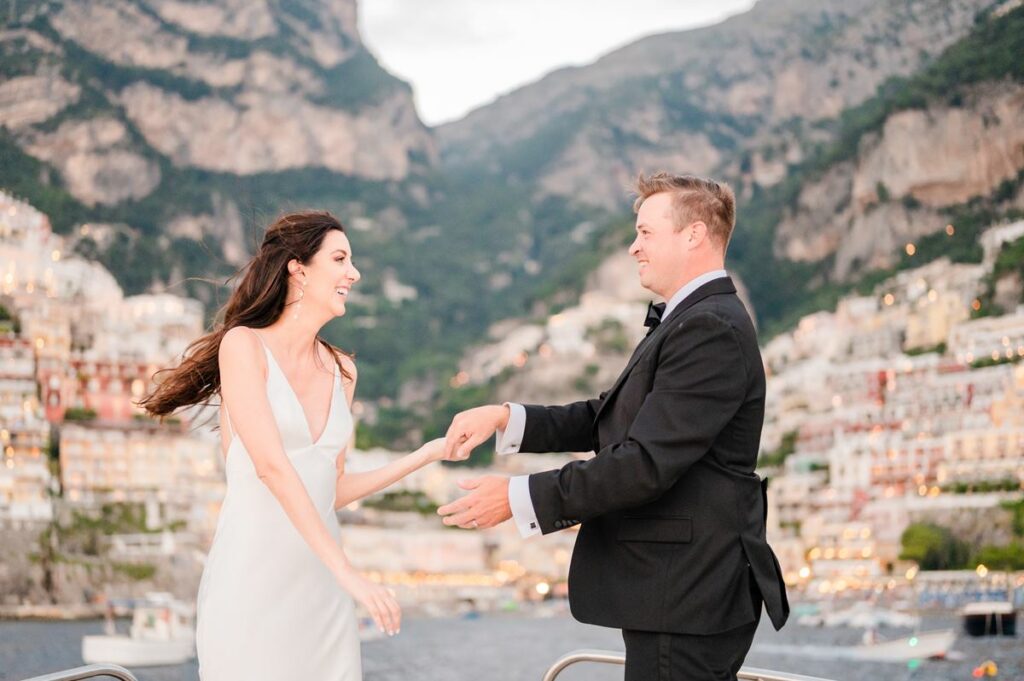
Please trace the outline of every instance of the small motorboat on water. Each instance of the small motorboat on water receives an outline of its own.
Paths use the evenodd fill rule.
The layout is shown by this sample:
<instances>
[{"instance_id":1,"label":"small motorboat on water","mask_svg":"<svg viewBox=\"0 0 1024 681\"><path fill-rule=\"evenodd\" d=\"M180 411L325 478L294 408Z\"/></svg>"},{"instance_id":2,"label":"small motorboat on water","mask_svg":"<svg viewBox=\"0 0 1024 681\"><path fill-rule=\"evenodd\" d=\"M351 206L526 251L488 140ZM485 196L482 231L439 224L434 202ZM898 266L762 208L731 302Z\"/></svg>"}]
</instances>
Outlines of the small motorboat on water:
<instances>
[{"instance_id":1,"label":"small motorboat on water","mask_svg":"<svg viewBox=\"0 0 1024 681\"><path fill-rule=\"evenodd\" d=\"M186 662L195 656L195 636L193 624L194 616L193 608L175 599L169 593L147 593L145 598L135 603L129 635L121 635L116 632L111 610L107 620L105 634L84 636L82 640L82 659L87 664L111 663L128 667L174 665Z\"/></svg>"},{"instance_id":2,"label":"small motorboat on water","mask_svg":"<svg viewBox=\"0 0 1024 681\"><path fill-rule=\"evenodd\" d=\"M752 649L758 652L798 656L821 659L845 659L866 661L904 663L913 660L940 658L947 658L956 639L956 631L951 629L921 632L895 639L877 640L872 636L860 645L854 646L832 645L815 645L763 644L755 643Z\"/></svg>"},{"instance_id":3,"label":"small motorboat on water","mask_svg":"<svg viewBox=\"0 0 1024 681\"><path fill-rule=\"evenodd\" d=\"M985 601L966 604L961 613L963 620L964 631L969 635L974 637L1003 635L1016 636L1016 610L1012 602L1006 601Z\"/></svg>"},{"instance_id":4,"label":"small motorboat on water","mask_svg":"<svg viewBox=\"0 0 1024 681\"><path fill-rule=\"evenodd\" d=\"M956 640L956 633L952 628L918 633L902 638L880 641L872 639L852 649L851 654L854 658L867 661L904 662L915 659L926 659L945 658Z\"/></svg>"}]
</instances>

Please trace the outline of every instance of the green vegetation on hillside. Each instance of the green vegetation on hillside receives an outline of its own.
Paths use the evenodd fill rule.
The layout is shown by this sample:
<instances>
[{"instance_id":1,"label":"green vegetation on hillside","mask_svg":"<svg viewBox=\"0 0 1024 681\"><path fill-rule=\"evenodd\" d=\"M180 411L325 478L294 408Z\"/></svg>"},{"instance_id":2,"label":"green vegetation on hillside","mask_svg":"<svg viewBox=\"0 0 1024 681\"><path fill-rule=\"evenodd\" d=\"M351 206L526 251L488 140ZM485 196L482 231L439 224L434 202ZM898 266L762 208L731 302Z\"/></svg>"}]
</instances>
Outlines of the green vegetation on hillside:
<instances>
[{"instance_id":1,"label":"green vegetation on hillside","mask_svg":"<svg viewBox=\"0 0 1024 681\"><path fill-rule=\"evenodd\" d=\"M901 559L916 561L922 570L941 570L972 569L979 565L985 565L988 569L1007 570L1024 570L1024 498L1001 503L1001 507L1010 513L1012 538L1005 544L987 544L976 548L959 538L948 528L930 522L921 522L910 525L901 536Z\"/></svg>"},{"instance_id":2,"label":"green vegetation on hillside","mask_svg":"<svg viewBox=\"0 0 1024 681\"><path fill-rule=\"evenodd\" d=\"M702 132L725 152L758 130L758 117L725 116L709 110L685 85L682 72L638 80L613 93L586 92L592 106L554 118L526 141L506 146L489 165L432 171L419 162L406 182L389 183L360 180L317 168L242 176L177 167L146 144L111 95L133 82L148 82L188 99L235 94L171 72L115 65L60 38L41 14L30 25L59 44L68 57L59 62L64 77L83 88L78 102L37 128L50 131L65 120L110 114L126 123L136 149L159 164L162 181L150 196L113 206L87 207L69 195L55 169L23 153L12 133L0 128L0 184L49 214L57 231L66 234L85 221L128 225L105 249L87 238L79 242L78 251L105 264L132 295L177 273L172 291L203 298L211 315L228 291L200 278L226 278L234 269L219 260L220 243L169 239L162 231L175 214L212 214L217 195L235 202L245 218L248 242L256 244L263 228L279 211L311 207L331 209L349 226L357 216L374 219L368 230L349 230L367 298L350 304L350 316L327 327L328 338L358 355L361 399L384 398L376 425L359 427L359 443L393 445L410 435L425 438L441 434L454 411L493 399L496 383L455 388L448 383L466 346L484 339L489 326L502 318L539 316L574 302L586 276L610 250L623 247L633 234L626 196L619 214L581 208L561 198L539 198L535 178L563 150L588 116L602 116L610 134L623 145L643 144L611 115L647 96L659 98L673 130ZM949 209L947 219L957 227L953 237L941 232L917 241L915 256L902 255L891 270L861 273L859 281L841 284L830 281L831 260L814 263L789 262L772 257L777 226L806 183L836 162L853 157L864 135L877 130L893 112L938 102L956 106L970 83L1023 77L1024 7L997 19L982 18L973 32L917 75L887 81L873 98L826 125L834 143L824 146L774 188L752 187L739 208L739 223L728 260L747 284L765 339L812 311L833 306L841 295L856 290L865 292L892 273L942 255L970 263L981 258L975 239L983 227L1006 215L999 206L1021 186L1019 177L988 197ZM304 31L319 28L316 0L298 0L281 6L289 16L278 35L253 41L189 34L138 3L168 30L187 37L191 49L241 59L260 49L290 57L324 81L317 103L355 110L406 86L382 69L370 53L362 49L333 69L325 69L293 47ZM0 48L0 74L8 77L33 72L45 57L15 40ZM416 288L417 298L394 304L378 294L389 269L401 283ZM397 405L400 387L415 381L433 388L434 399L415 407ZM810 17L826 36L831 29L828 17ZM807 47L815 55L827 43Z\"/></svg>"},{"instance_id":3,"label":"green vegetation on hillside","mask_svg":"<svg viewBox=\"0 0 1024 681\"><path fill-rule=\"evenodd\" d=\"M901 537L902 550L899 556L900 560L911 560L916 562L922 570L941 570L962 569L969 566L970 548L966 543L956 538L949 529L930 523L916 523L909 526L903 533Z\"/></svg>"},{"instance_id":4,"label":"green vegetation on hillside","mask_svg":"<svg viewBox=\"0 0 1024 681\"><path fill-rule=\"evenodd\" d=\"M897 265L887 270L860 272L853 282L840 284L830 281L828 274L832 264L828 259L815 263L794 262L771 257L776 228L786 211L795 207L799 189L834 165L854 157L865 134L879 130L887 117L898 111L937 103L957 107L969 86L983 81L1024 80L1024 6L998 18L982 17L970 35L948 48L933 64L914 76L890 79L880 87L875 97L841 114L833 142L822 146L807 161L791 169L783 183L770 188L754 187L750 198L739 205L737 230L730 248L729 260L745 280L759 318L763 339L789 328L804 314L833 307L841 296L852 291L869 293L874 285L901 270L915 267L945 255L955 262L980 262L982 254L977 239L983 229L997 221L1018 218L1019 211L1007 211L999 206L1021 188L1024 173L1003 183L990 197L980 197L944 210L947 221L956 227L952 237L941 231L915 241L916 251L912 257L900 250Z\"/></svg>"},{"instance_id":5,"label":"green vegetation on hillside","mask_svg":"<svg viewBox=\"0 0 1024 681\"><path fill-rule=\"evenodd\" d=\"M1024 282L1024 236L1014 241L1003 245L997 257L992 271L985 281L985 290L979 297L980 307L972 313L975 318L1002 314L1007 313L995 301L995 291L996 283L1004 277L1016 275L1019 281ZM1023 292L1019 303L1024 303L1024 290Z\"/></svg>"},{"instance_id":6,"label":"green vegetation on hillside","mask_svg":"<svg viewBox=\"0 0 1024 681\"><path fill-rule=\"evenodd\" d=\"M1024 75L1024 7L1019 7L998 18L985 14L979 16L976 26L968 36L949 47L934 63L912 76L891 78L881 85L875 97L842 113L839 119L837 139L812 164L820 169L854 157L865 134L879 130L889 116L901 110L927 108L930 104L940 103L950 106L959 106L963 101L967 87L982 82L996 82L1006 79L1022 82Z\"/></svg>"},{"instance_id":7,"label":"green vegetation on hillside","mask_svg":"<svg viewBox=\"0 0 1024 681\"><path fill-rule=\"evenodd\" d=\"M384 511L399 512L413 512L423 515L434 515L439 507L420 490L414 491L403 490L395 492L386 492L378 496L371 497L362 503L366 507Z\"/></svg>"}]
</instances>

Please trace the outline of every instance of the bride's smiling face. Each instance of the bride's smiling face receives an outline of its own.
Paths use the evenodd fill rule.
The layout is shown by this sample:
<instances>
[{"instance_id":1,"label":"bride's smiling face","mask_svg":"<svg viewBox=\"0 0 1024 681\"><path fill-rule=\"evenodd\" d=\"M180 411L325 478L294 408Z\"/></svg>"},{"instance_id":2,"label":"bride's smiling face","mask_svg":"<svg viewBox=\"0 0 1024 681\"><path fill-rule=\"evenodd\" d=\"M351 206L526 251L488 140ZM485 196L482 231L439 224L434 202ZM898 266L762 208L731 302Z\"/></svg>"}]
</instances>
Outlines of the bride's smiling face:
<instances>
[{"instance_id":1,"label":"bride's smiling face","mask_svg":"<svg viewBox=\"0 0 1024 681\"><path fill-rule=\"evenodd\" d=\"M333 317L345 315L347 299L353 285L360 280L361 274L352 262L352 249L346 234L336 229L331 229L326 234L319 249L306 265L302 265L296 260L289 261L289 269L292 273L292 278L290 300L298 300L299 290L302 290L301 306L310 310L325 310Z\"/></svg>"}]
</instances>

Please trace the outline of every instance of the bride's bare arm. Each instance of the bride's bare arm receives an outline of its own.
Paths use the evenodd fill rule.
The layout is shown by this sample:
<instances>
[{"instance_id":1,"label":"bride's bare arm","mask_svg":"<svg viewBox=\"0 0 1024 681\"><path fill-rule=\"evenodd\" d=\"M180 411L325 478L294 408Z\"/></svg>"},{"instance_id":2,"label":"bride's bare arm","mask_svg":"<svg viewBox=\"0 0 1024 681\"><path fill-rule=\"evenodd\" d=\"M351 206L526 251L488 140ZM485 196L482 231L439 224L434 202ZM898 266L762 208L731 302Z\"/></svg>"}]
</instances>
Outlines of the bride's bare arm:
<instances>
[{"instance_id":1,"label":"bride's bare arm","mask_svg":"<svg viewBox=\"0 0 1024 681\"><path fill-rule=\"evenodd\" d=\"M444 438L440 438L427 443L415 451L382 467L360 473L344 473L344 463L338 465L339 471L337 479L335 509L341 508L352 502L373 494L391 485L415 471L430 463L444 458Z\"/></svg>"},{"instance_id":2,"label":"bride's bare arm","mask_svg":"<svg viewBox=\"0 0 1024 681\"><path fill-rule=\"evenodd\" d=\"M444 437L425 444L415 451L395 461L374 470L356 473L345 473L345 456L354 446L354 433L346 449L338 458L335 508L339 509L354 501L367 497L391 485L415 471L430 463L444 458ZM354 396L357 373L355 365L349 357L341 356L342 363L351 378L344 386L350 410Z\"/></svg>"},{"instance_id":3,"label":"bride's bare arm","mask_svg":"<svg viewBox=\"0 0 1024 681\"><path fill-rule=\"evenodd\" d=\"M399 629L400 609L389 591L364 579L351 565L341 547L330 533L312 501L301 479L288 458L266 394L266 363L260 342L251 330L241 327L229 329L222 339L218 354L222 398L231 417L235 437L240 437L259 477L278 501L292 523L317 556L333 573L341 586L366 607L382 629L392 633ZM260 366L264 367L263 372L253 370Z\"/></svg>"}]
</instances>

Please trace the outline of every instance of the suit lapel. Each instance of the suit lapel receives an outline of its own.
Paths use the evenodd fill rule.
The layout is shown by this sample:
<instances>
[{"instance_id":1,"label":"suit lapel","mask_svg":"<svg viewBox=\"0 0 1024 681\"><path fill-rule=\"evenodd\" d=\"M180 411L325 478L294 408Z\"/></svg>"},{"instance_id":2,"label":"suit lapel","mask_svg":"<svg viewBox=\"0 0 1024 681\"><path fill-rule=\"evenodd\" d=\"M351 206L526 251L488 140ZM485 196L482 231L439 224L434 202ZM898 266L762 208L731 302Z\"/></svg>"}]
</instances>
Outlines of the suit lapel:
<instances>
[{"instance_id":1,"label":"suit lapel","mask_svg":"<svg viewBox=\"0 0 1024 681\"><path fill-rule=\"evenodd\" d=\"M655 344L656 340L660 337L683 312L708 296L725 293L735 293L736 289L730 277L723 277L711 281L698 288L677 305L665 319L648 335L639 343L628 363L604 398L595 418L595 425L607 405L641 358L645 356Z\"/></svg>"}]
</instances>

